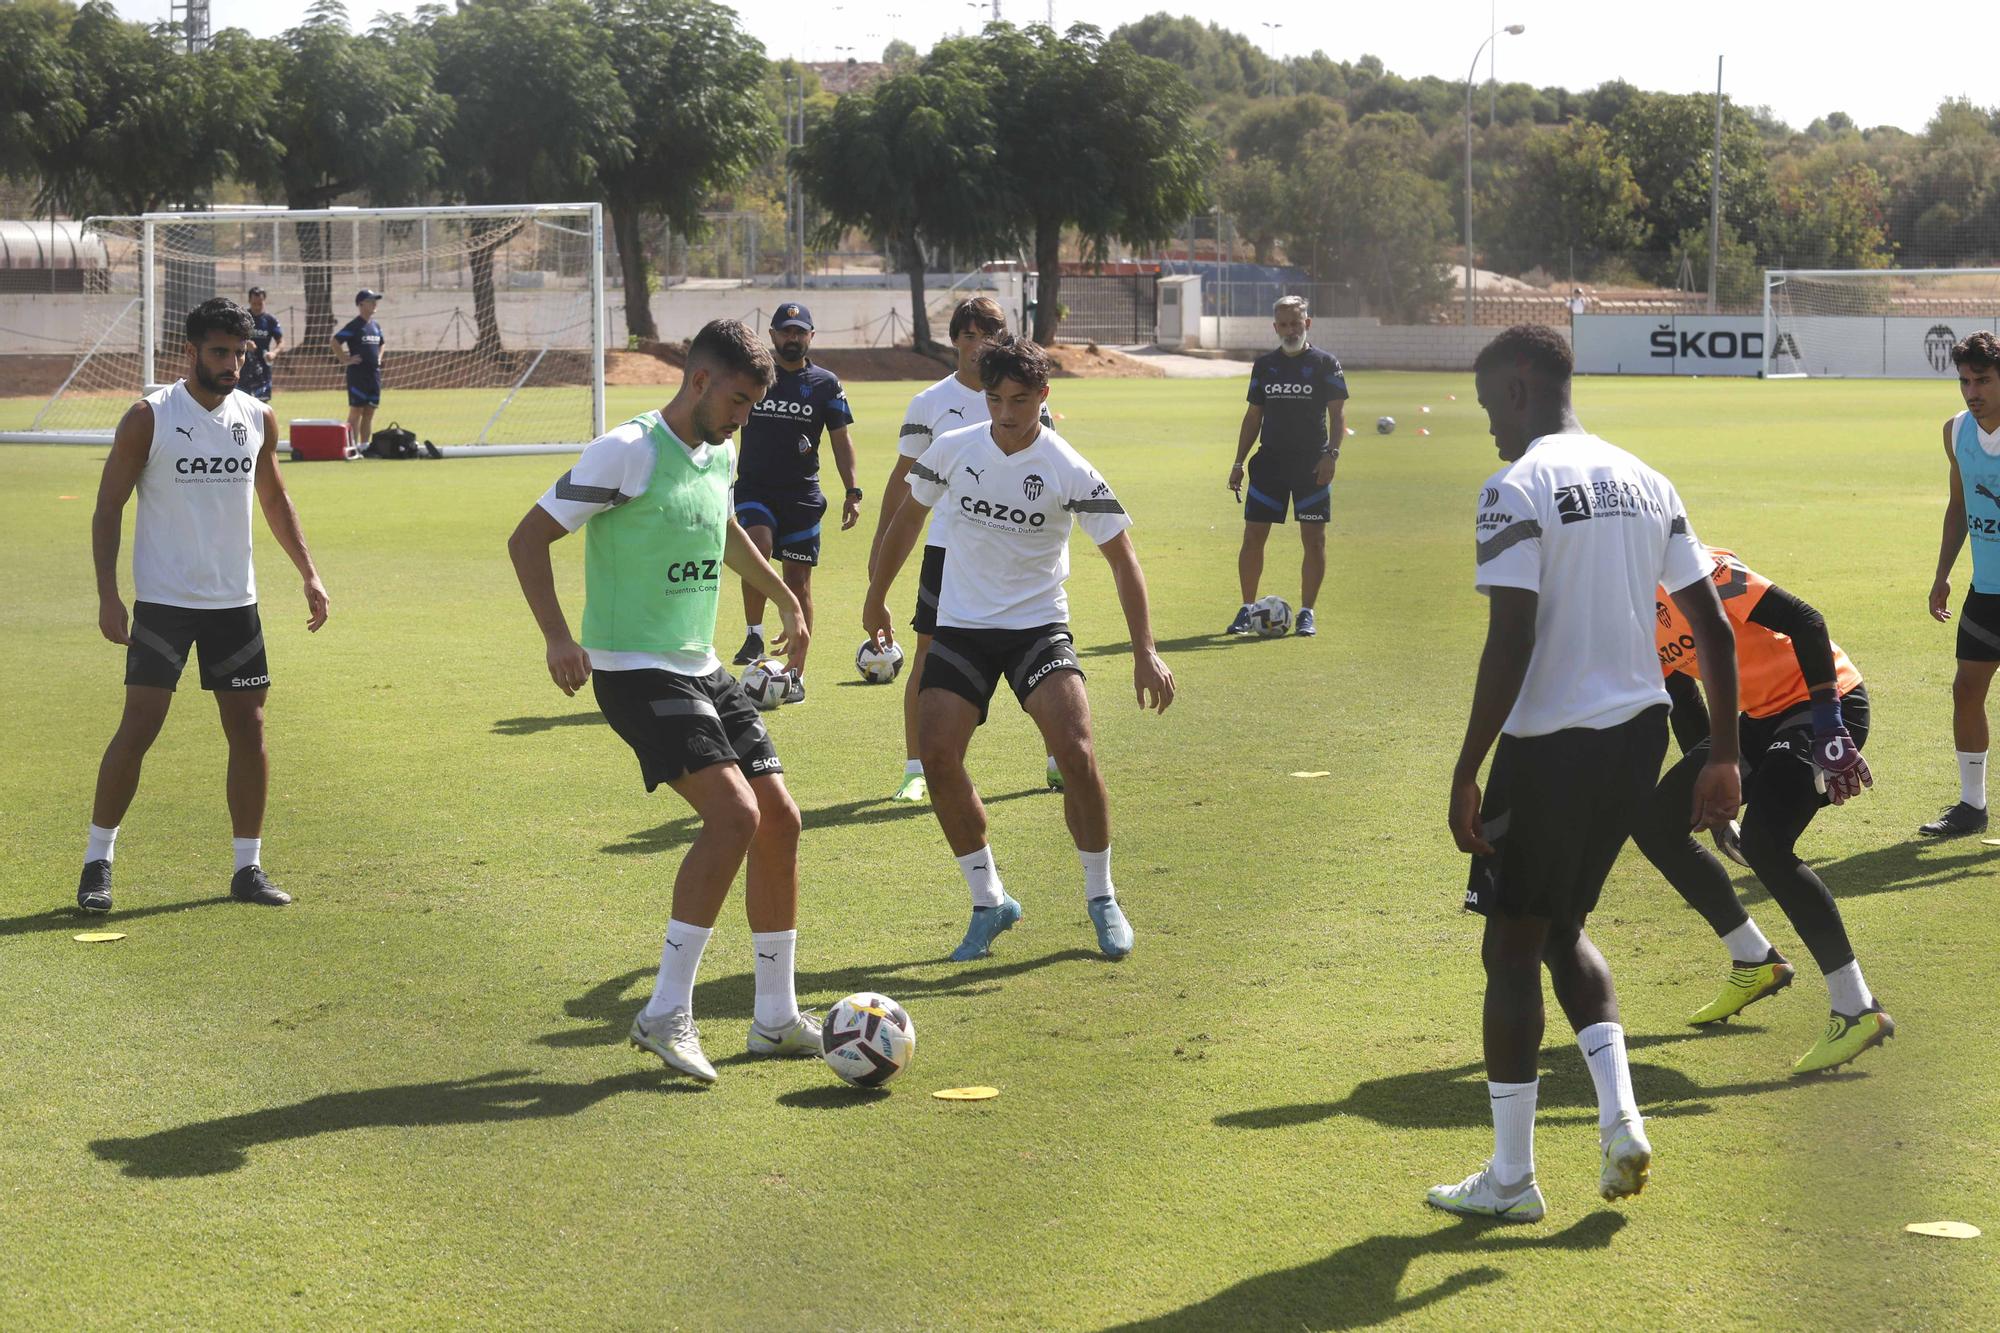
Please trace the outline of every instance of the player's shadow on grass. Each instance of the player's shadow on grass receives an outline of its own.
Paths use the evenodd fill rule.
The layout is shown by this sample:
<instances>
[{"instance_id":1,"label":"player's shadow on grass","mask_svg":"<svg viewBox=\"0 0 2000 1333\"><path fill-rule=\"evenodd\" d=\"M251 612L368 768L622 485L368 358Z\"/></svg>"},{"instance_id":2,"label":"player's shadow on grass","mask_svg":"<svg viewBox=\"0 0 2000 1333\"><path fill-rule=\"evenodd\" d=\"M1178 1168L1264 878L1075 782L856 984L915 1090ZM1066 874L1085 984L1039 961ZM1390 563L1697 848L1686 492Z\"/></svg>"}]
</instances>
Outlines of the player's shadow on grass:
<instances>
[{"instance_id":1,"label":"player's shadow on grass","mask_svg":"<svg viewBox=\"0 0 2000 1333\"><path fill-rule=\"evenodd\" d=\"M1445 1277L1426 1289L1403 1293L1404 1276L1415 1261L1438 1256L1489 1256L1503 1263L1509 1255L1532 1250L1590 1251L1607 1249L1628 1220L1622 1213L1600 1209L1557 1232L1540 1232L1497 1223L1465 1221L1415 1235L1383 1235L1366 1238L1310 1263L1246 1279L1206 1300L1154 1318L1116 1325L1129 1333L1162 1333L1212 1329L1275 1328L1355 1329L1369 1327L1412 1314L1468 1290L1505 1279L1503 1268L1484 1262Z\"/></svg>"},{"instance_id":2,"label":"player's shadow on grass","mask_svg":"<svg viewBox=\"0 0 2000 1333\"><path fill-rule=\"evenodd\" d=\"M492 727L492 734L504 736L521 736L532 735L567 726L583 726L601 722L601 712L593 710L559 715L518 717L497 720Z\"/></svg>"},{"instance_id":3,"label":"player's shadow on grass","mask_svg":"<svg viewBox=\"0 0 2000 1333\"><path fill-rule=\"evenodd\" d=\"M579 1084L536 1079L529 1070L503 1070L476 1077L325 1094L294 1103L185 1125L138 1137L94 1140L88 1147L102 1160L123 1164L124 1175L143 1178L182 1178L214 1175L242 1169L256 1147L341 1131L384 1128L420 1128L560 1117L577 1114L612 1096L627 1092L679 1093L698 1090L699 1084L663 1081L658 1070L633 1071Z\"/></svg>"},{"instance_id":4,"label":"player's shadow on grass","mask_svg":"<svg viewBox=\"0 0 2000 1333\"><path fill-rule=\"evenodd\" d=\"M800 811L802 831L831 826L852 827L917 818L933 819L931 808L925 803L892 803L885 797L873 797ZM629 835L625 841L608 845L601 850L609 854L628 855L656 854L692 843L701 826L698 818L690 812L646 831ZM1046 786L995 794L980 793L987 806L1048 793Z\"/></svg>"},{"instance_id":5,"label":"player's shadow on grass","mask_svg":"<svg viewBox=\"0 0 2000 1333\"><path fill-rule=\"evenodd\" d=\"M804 1004L808 997L837 997L865 990L891 989L900 1000L966 997L987 993L1003 980L1064 962L1096 962L1101 956L1093 950L1075 948L1009 962L989 959L971 965L949 964L951 971L933 975L903 975L909 969L946 964L944 957L797 974L794 982ZM595 1025L548 1034L536 1039L540 1044L560 1048L615 1044L626 1040L633 1017L657 972L644 966L606 980L562 1005L566 1015ZM740 973L699 981L694 990L694 1012L702 1018L748 1022L753 1014L755 989L753 973Z\"/></svg>"},{"instance_id":6,"label":"player's shadow on grass","mask_svg":"<svg viewBox=\"0 0 2000 1333\"><path fill-rule=\"evenodd\" d=\"M1263 641L1254 636L1217 633L1190 636L1164 641L1156 641L1155 649L1162 657L1181 653L1230 647L1245 641ZM1077 657L1084 658L1130 655L1132 646L1128 640L1116 643L1095 645L1077 650Z\"/></svg>"},{"instance_id":7,"label":"player's shadow on grass","mask_svg":"<svg viewBox=\"0 0 2000 1333\"><path fill-rule=\"evenodd\" d=\"M1294 1128L1341 1115L1357 1116L1391 1128L1435 1130L1478 1127L1490 1121L1483 1061L1442 1070L1423 1070L1362 1081L1342 1100L1261 1108L1216 1116L1214 1123L1225 1128L1252 1129ZM1648 1118L1702 1115L1714 1111L1713 1101L1800 1088L1811 1081L1787 1078L1704 1087L1676 1069L1634 1061L1629 1065L1636 1098ZM1587 1069L1573 1045L1543 1051L1538 1107L1540 1124L1596 1123L1597 1100ZM1649 1034L1628 1039L1628 1048L1634 1051L1670 1042L1723 1039L1732 1034L1756 1031L1754 1027L1735 1025L1696 1034ZM1840 1080L1861 1075L1836 1075Z\"/></svg>"},{"instance_id":8,"label":"player's shadow on grass","mask_svg":"<svg viewBox=\"0 0 2000 1333\"><path fill-rule=\"evenodd\" d=\"M1825 862L1811 862L1815 871L1826 881L1837 900L1883 892L1933 887L2000 870L2000 850L1984 846L1976 837L1943 842L1911 840ZM1746 902L1770 902L1770 894L1753 875L1732 866L1739 892Z\"/></svg>"},{"instance_id":9,"label":"player's shadow on grass","mask_svg":"<svg viewBox=\"0 0 2000 1333\"><path fill-rule=\"evenodd\" d=\"M172 914L232 902L227 893L218 896L133 908L121 908L107 915L81 913L72 907L60 907L41 912L0 920L0 937L59 931L80 932L98 930L116 930L124 923L140 919Z\"/></svg>"}]
</instances>

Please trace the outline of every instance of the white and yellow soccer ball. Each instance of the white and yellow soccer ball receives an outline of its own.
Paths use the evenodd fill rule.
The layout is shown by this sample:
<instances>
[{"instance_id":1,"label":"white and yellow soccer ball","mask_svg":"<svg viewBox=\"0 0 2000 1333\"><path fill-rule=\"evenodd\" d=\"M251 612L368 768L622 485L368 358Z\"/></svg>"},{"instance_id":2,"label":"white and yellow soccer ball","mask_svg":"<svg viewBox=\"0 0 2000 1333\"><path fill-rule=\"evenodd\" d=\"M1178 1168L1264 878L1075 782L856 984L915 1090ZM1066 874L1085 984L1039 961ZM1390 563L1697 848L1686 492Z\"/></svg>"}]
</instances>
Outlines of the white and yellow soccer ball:
<instances>
[{"instance_id":1,"label":"white and yellow soccer ball","mask_svg":"<svg viewBox=\"0 0 2000 1333\"><path fill-rule=\"evenodd\" d=\"M1252 605L1250 615L1250 627L1258 637L1270 638L1281 637L1289 632L1292 622L1292 612L1288 603L1280 597L1272 595L1260 599Z\"/></svg>"},{"instance_id":2,"label":"white and yellow soccer ball","mask_svg":"<svg viewBox=\"0 0 2000 1333\"><path fill-rule=\"evenodd\" d=\"M905 661L901 646L892 642L883 643L872 640L865 643L856 651L855 663L862 681L873 684L889 684L897 679Z\"/></svg>"},{"instance_id":3,"label":"white and yellow soccer ball","mask_svg":"<svg viewBox=\"0 0 2000 1333\"><path fill-rule=\"evenodd\" d=\"M853 1086L873 1088L887 1083L908 1066L916 1045L916 1033L909 1015L895 1000L875 992L859 992L843 998L830 1009L823 1025L822 1040L823 1058L836 1075Z\"/></svg>"},{"instance_id":4,"label":"white and yellow soccer ball","mask_svg":"<svg viewBox=\"0 0 2000 1333\"><path fill-rule=\"evenodd\" d=\"M1386 415L1378 418L1375 426L1379 435L1390 435L1396 428L1396 420L1392 417Z\"/></svg>"},{"instance_id":5,"label":"white and yellow soccer ball","mask_svg":"<svg viewBox=\"0 0 2000 1333\"><path fill-rule=\"evenodd\" d=\"M784 665L774 659L762 658L745 668L739 683L755 707L761 711L775 710L783 702L789 683L789 675Z\"/></svg>"}]
</instances>

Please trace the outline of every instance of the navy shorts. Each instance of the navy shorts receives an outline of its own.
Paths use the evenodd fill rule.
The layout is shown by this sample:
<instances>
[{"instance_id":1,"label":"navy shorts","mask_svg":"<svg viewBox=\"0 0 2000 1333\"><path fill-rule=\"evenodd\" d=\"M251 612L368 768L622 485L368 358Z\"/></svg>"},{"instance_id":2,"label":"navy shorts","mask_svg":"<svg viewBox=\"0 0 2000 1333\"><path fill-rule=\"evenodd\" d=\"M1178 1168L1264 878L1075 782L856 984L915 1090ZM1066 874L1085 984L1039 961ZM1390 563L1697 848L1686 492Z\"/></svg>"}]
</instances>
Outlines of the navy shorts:
<instances>
[{"instance_id":1,"label":"navy shorts","mask_svg":"<svg viewBox=\"0 0 2000 1333\"><path fill-rule=\"evenodd\" d=\"M238 388L243 392L260 401L266 403L270 402L272 395L272 383L268 380L258 383L239 382Z\"/></svg>"},{"instance_id":2,"label":"navy shorts","mask_svg":"<svg viewBox=\"0 0 2000 1333\"><path fill-rule=\"evenodd\" d=\"M752 702L726 670L719 669L705 677L692 677L656 669L592 671L593 691L605 719L635 753L648 791L715 764L735 763L747 779L783 773L770 735Z\"/></svg>"},{"instance_id":3,"label":"navy shorts","mask_svg":"<svg viewBox=\"0 0 2000 1333\"><path fill-rule=\"evenodd\" d=\"M257 604L223 609L198 609L142 601L133 603L125 684L175 690L192 648L198 651L202 689L219 692L261 690L270 686L269 671Z\"/></svg>"},{"instance_id":4,"label":"navy shorts","mask_svg":"<svg viewBox=\"0 0 2000 1333\"><path fill-rule=\"evenodd\" d=\"M744 527L762 526L772 531L773 558L811 566L818 564L821 539L821 522L828 506L827 499L817 487L807 490L776 490L738 483L735 492L736 519Z\"/></svg>"},{"instance_id":5,"label":"navy shorts","mask_svg":"<svg viewBox=\"0 0 2000 1333\"><path fill-rule=\"evenodd\" d=\"M361 406L372 407L379 406L381 398L381 386L379 382L371 385L361 385L349 380L347 387L348 402L351 407Z\"/></svg>"},{"instance_id":6,"label":"navy shorts","mask_svg":"<svg viewBox=\"0 0 2000 1333\"><path fill-rule=\"evenodd\" d=\"M987 720L988 706L1002 676L1006 679L1022 706L1034 689L1057 672L1068 671L1083 675L1067 625L1053 624L1024 630L941 627L934 632L919 686L920 690L941 689L958 695L979 707L981 725Z\"/></svg>"},{"instance_id":7,"label":"navy shorts","mask_svg":"<svg viewBox=\"0 0 2000 1333\"><path fill-rule=\"evenodd\" d=\"M1302 461L1273 458L1267 451L1261 450L1248 461L1247 484L1243 513L1246 522L1284 524L1289 507L1300 523L1326 523L1330 521L1330 485L1317 485L1314 478L1319 459L1315 456Z\"/></svg>"},{"instance_id":8,"label":"navy shorts","mask_svg":"<svg viewBox=\"0 0 2000 1333\"><path fill-rule=\"evenodd\" d=\"M2000 595L1973 590L1968 592L1960 611L1956 644L1956 656L1958 660L1981 662L2000 661Z\"/></svg>"}]
</instances>

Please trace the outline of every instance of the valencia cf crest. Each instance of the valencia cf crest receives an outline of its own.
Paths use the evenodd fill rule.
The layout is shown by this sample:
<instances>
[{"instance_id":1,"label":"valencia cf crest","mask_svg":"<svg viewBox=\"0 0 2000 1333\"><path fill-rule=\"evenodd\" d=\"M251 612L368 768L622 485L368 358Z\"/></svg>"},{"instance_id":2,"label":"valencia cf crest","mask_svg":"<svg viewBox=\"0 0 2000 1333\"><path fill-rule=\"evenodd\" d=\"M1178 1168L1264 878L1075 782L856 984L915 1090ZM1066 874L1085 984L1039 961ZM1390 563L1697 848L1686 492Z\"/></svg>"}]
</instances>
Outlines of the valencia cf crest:
<instances>
[{"instance_id":1,"label":"valencia cf crest","mask_svg":"<svg viewBox=\"0 0 2000 1333\"><path fill-rule=\"evenodd\" d=\"M246 446L248 433L245 425L241 422L233 422L230 428L234 442L239 448Z\"/></svg>"},{"instance_id":2,"label":"valencia cf crest","mask_svg":"<svg viewBox=\"0 0 2000 1333\"><path fill-rule=\"evenodd\" d=\"M1024 493L1027 499L1031 501L1038 499L1044 488L1044 480L1037 474L1029 474L1023 481Z\"/></svg>"}]
</instances>

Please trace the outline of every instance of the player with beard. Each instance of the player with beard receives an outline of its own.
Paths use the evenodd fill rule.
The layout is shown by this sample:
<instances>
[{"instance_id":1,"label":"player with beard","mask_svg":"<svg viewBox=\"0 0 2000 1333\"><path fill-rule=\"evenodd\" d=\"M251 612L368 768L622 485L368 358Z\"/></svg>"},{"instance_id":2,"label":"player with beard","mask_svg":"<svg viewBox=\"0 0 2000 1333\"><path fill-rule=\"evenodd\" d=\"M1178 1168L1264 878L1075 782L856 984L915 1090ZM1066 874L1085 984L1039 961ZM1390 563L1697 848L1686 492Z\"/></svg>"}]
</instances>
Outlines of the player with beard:
<instances>
[{"instance_id":1,"label":"player with beard","mask_svg":"<svg viewBox=\"0 0 2000 1333\"><path fill-rule=\"evenodd\" d=\"M270 679L252 564L253 493L275 538L302 576L310 632L326 623L329 603L276 463L277 430L272 410L238 389L253 329L251 315L225 298L214 298L191 311L184 322L188 351L184 378L134 404L120 422L102 475L91 529L102 635L127 649L124 714L100 764L77 903L84 912L105 913L113 907L112 868L120 824L137 791L143 761L165 720L191 650L198 652L200 686L214 695L229 751L226 793L233 830L234 869L229 894L238 901L279 907L292 901L261 868L261 838L269 777L264 735L265 705ZM134 601L129 616L116 582L122 513L135 488L139 497L133 552Z\"/></svg>"},{"instance_id":2,"label":"player with beard","mask_svg":"<svg viewBox=\"0 0 2000 1333\"><path fill-rule=\"evenodd\" d=\"M570 696L589 682L606 721L636 755L647 790L667 784L694 809L701 828L679 866L654 994L633 1021L631 1042L704 1083L716 1080L692 1013L692 990L702 954L735 876L748 860L746 903L754 955L755 1001L746 1047L751 1056L814 1056L820 1054L820 1020L798 1009L794 983L800 814L784 783L782 764L755 707L716 657L713 644L723 565L760 590L779 610L784 631L774 646L803 653L808 635L797 599L731 515L732 437L773 379L772 359L754 333L738 321L715 320L690 343L683 381L671 402L599 437L522 519L508 545L524 595L545 638L547 668L555 684ZM580 526L585 529L585 605L580 639L573 637L556 590L550 547Z\"/></svg>"},{"instance_id":3,"label":"player with beard","mask_svg":"<svg viewBox=\"0 0 2000 1333\"><path fill-rule=\"evenodd\" d=\"M776 378L769 392L753 408L744 430L734 498L736 517L765 559L777 559L785 580L801 604L809 634L814 622L812 575L819 558L822 518L828 506L819 483L819 440L827 436L845 491L840 530L852 529L858 520L863 492L855 483L855 451L848 432L854 418L838 377L807 359L814 333L810 311L791 301L776 308L770 332L776 359ZM748 630L734 663L747 666L764 656L764 596L747 582L741 588ZM783 700L787 705L804 702L805 653L797 652Z\"/></svg>"}]
</instances>

